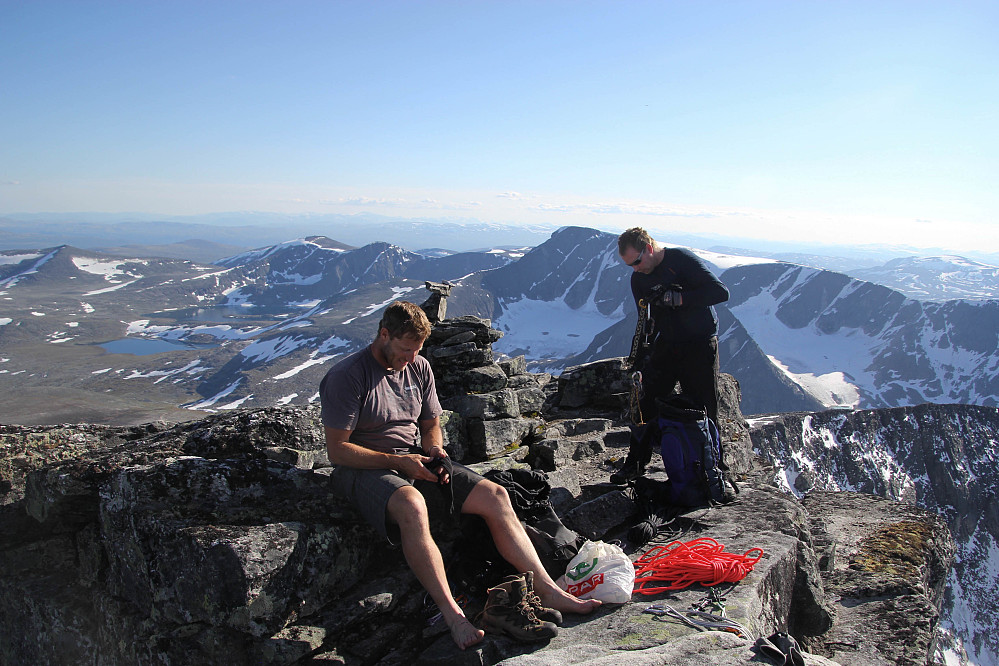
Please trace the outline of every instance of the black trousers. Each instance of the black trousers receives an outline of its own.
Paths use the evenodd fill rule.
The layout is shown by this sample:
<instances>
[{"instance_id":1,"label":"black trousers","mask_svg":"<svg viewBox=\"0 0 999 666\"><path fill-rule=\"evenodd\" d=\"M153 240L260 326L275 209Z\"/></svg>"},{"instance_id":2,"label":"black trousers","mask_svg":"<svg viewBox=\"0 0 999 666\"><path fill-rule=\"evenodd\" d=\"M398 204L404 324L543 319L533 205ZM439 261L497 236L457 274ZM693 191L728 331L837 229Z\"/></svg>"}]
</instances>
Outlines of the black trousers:
<instances>
[{"instance_id":1,"label":"black trousers","mask_svg":"<svg viewBox=\"0 0 999 666\"><path fill-rule=\"evenodd\" d=\"M717 379L719 371L718 344L717 335L695 341L654 345L652 353L642 368L642 386L644 394L639 404L646 425L639 426L631 425L632 430L628 461L646 465L651 461L655 428L649 426L657 419L656 399L666 399L672 395L679 381L680 393L705 409L709 417L718 424L718 386ZM722 460L718 467L726 469Z\"/></svg>"}]
</instances>

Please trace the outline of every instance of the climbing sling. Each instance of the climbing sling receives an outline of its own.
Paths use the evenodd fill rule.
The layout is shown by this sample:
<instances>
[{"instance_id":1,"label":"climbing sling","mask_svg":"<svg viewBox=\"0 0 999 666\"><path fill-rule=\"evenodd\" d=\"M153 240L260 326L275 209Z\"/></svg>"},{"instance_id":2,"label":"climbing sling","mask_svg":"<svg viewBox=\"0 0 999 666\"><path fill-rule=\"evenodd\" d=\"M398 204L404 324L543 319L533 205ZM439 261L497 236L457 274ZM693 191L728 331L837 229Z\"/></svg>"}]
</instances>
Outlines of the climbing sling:
<instances>
[{"instance_id":1,"label":"climbing sling","mask_svg":"<svg viewBox=\"0 0 999 666\"><path fill-rule=\"evenodd\" d=\"M651 304L645 299L639 299L638 304L638 320L632 342L631 350L627 361L628 367L634 370L640 362L644 356L645 351L650 346L654 331L654 321L651 315ZM636 370L631 374L632 384L629 392L630 404L630 415L632 423L637 426L646 425L641 410L640 402L643 395L641 371Z\"/></svg>"},{"instance_id":2,"label":"climbing sling","mask_svg":"<svg viewBox=\"0 0 999 666\"><path fill-rule=\"evenodd\" d=\"M654 329L654 321L651 315L651 304L643 298L638 301L638 320L632 342L631 350L628 359L628 366L634 369L643 356L642 352L650 346Z\"/></svg>"}]
</instances>

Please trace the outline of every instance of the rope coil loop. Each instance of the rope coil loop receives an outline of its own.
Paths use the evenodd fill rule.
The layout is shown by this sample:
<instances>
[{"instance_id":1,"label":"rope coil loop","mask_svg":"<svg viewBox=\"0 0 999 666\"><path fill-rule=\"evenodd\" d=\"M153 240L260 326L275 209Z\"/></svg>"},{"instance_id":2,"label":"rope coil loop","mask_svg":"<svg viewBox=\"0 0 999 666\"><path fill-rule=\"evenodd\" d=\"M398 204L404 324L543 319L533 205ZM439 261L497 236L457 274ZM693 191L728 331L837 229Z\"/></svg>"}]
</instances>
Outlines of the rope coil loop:
<instances>
[{"instance_id":1,"label":"rope coil loop","mask_svg":"<svg viewBox=\"0 0 999 666\"><path fill-rule=\"evenodd\" d=\"M710 586L741 581L763 556L763 550L757 547L751 548L743 554L725 552L723 545L708 537L702 537L688 542L674 541L662 546L653 547L633 563L636 569L635 593L650 595L668 591L684 589L694 584ZM667 584L653 586L657 581Z\"/></svg>"}]
</instances>

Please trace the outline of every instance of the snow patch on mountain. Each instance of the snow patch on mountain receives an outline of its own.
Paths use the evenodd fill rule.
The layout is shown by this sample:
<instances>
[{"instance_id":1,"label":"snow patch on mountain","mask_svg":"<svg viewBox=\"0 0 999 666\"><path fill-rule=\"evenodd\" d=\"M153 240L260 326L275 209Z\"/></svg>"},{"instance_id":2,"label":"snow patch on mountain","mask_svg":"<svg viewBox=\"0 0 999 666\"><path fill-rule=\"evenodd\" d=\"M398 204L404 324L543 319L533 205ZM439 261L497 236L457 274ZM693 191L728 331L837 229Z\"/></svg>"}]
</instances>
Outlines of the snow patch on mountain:
<instances>
[{"instance_id":1,"label":"snow patch on mountain","mask_svg":"<svg viewBox=\"0 0 999 666\"><path fill-rule=\"evenodd\" d=\"M236 409L243 405L247 401L253 398L254 394L252 393L237 399L229 403L224 404L219 406L219 410L229 410Z\"/></svg>"},{"instance_id":2,"label":"snow patch on mountain","mask_svg":"<svg viewBox=\"0 0 999 666\"><path fill-rule=\"evenodd\" d=\"M803 388L811 395L818 399L825 407L856 407L860 400L860 393L855 385L846 380L846 376L843 372L839 371L818 375L811 373L794 373L776 357L768 355L767 358L788 377Z\"/></svg>"},{"instance_id":3,"label":"snow patch on mountain","mask_svg":"<svg viewBox=\"0 0 999 666\"><path fill-rule=\"evenodd\" d=\"M169 378L184 374L192 376L205 372L207 368L201 365L201 359L196 359L181 367L165 370L155 370L147 372L142 372L138 370L134 370L128 375L122 378L126 380L144 378L156 378L155 383L159 383Z\"/></svg>"},{"instance_id":4,"label":"snow patch on mountain","mask_svg":"<svg viewBox=\"0 0 999 666\"><path fill-rule=\"evenodd\" d=\"M198 334L209 335L219 340L243 340L265 331L259 327L252 327L245 329L240 329L224 324L218 324L185 326L151 325L149 320L135 320L126 324L126 336L133 335L144 337L156 337L164 340L179 341L191 334Z\"/></svg>"},{"instance_id":5,"label":"snow patch on mountain","mask_svg":"<svg viewBox=\"0 0 999 666\"><path fill-rule=\"evenodd\" d=\"M305 276L295 273L283 273L278 271L274 271L269 275L271 285L294 285L305 286L318 283L323 277L322 273L318 273L311 275Z\"/></svg>"},{"instance_id":6,"label":"snow patch on mountain","mask_svg":"<svg viewBox=\"0 0 999 666\"><path fill-rule=\"evenodd\" d=\"M226 299L221 305L224 307L253 307L251 299L253 294L248 292L244 293L243 290L247 285L243 284L241 285L236 285L222 292Z\"/></svg>"},{"instance_id":7,"label":"snow patch on mountain","mask_svg":"<svg viewBox=\"0 0 999 666\"><path fill-rule=\"evenodd\" d=\"M383 301L378 303L373 304L356 316L347 319L340 323L344 325L351 323L357 319L370 316L398 299L403 295L415 290L415 287L399 287L395 286L391 288L392 295Z\"/></svg>"},{"instance_id":8,"label":"snow patch on mountain","mask_svg":"<svg viewBox=\"0 0 999 666\"><path fill-rule=\"evenodd\" d=\"M140 277L133 273L122 268L126 265L126 260L109 261L95 258L75 256L71 258L73 264L79 269L85 272L96 275L101 275L108 281L113 281L116 277L126 275L133 277ZM137 263L141 265L148 265L148 262L137 260L129 260L129 263Z\"/></svg>"},{"instance_id":9,"label":"snow patch on mountain","mask_svg":"<svg viewBox=\"0 0 999 666\"><path fill-rule=\"evenodd\" d=\"M276 359L294 352L310 343L312 339L293 336L280 336L269 339L255 340L243 349L240 353L245 359L255 364L270 362Z\"/></svg>"},{"instance_id":10,"label":"snow patch on mountain","mask_svg":"<svg viewBox=\"0 0 999 666\"><path fill-rule=\"evenodd\" d=\"M200 401L183 405L181 406L191 410L208 411L215 411L212 407L218 402L235 391L244 380L240 377L217 393L215 395Z\"/></svg>"},{"instance_id":11,"label":"snow patch on mountain","mask_svg":"<svg viewBox=\"0 0 999 666\"><path fill-rule=\"evenodd\" d=\"M336 337L332 337L321 345L309 355L309 359L291 369L274 376L270 379L278 381L285 379L289 379L306 369L316 365L320 365L338 358L341 354L328 354L327 352L338 350L351 350L356 345L348 340L342 340ZM296 392L292 397L297 396Z\"/></svg>"},{"instance_id":12,"label":"snow patch on mountain","mask_svg":"<svg viewBox=\"0 0 999 666\"><path fill-rule=\"evenodd\" d=\"M205 280L209 278L217 277L230 274L235 270L231 268L227 268L223 270L213 270L206 267L200 267L194 266L193 270L204 270L206 271L211 270L211 272L205 272L201 274L183 278L181 280L182 283Z\"/></svg>"},{"instance_id":13,"label":"snow patch on mountain","mask_svg":"<svg viewBox=\"0 0 999 666\"><path fill-rule=\"evenodd\" d=\"M542 301L523 298L515 301L498 300L503 312L494 321L494 327L504 332L504 337L492 345L494 350L510 355L524 354L533 359L557 359L577 354L585 350L595 336L618 321L623 317L623 306L609 316L600 313L591 299L585 307L574 309L567 305L564 298L553 301Z\"/></svg>"},{"instance_id":14,"label":"snow patch on mountain","mask_svg":"<svg viewBox=\"0 0 999 666\"><path fill-rule=\"evenodd\" d=\"M352 351L358 348L357 343L352 341L343 339L334 336L329 338L319 345L316 350L316 353L325 353L337 350L343 349L348 351Z\"/></svg>"},{"instance_id":15,"label":"snow patch on mountain","mask_svg":"<svg viewBox=\"0 0 999 666\"><path fill-rule=\"evenodd\" d=\"M81 295L88 296L98 295L116 291L129 286L138 281L139 278L125 282L120 283L110 287L86 292Z\"/></svg>"},{"instance_id":16,"label":"snow patch on mountain","mask_svg":"<svg viewBox=\"0 0 999 666\"><path fill-rule=\"evenodd\" d=\"M272 377L273 380L282 380L290 378L315 365L321 365L338 357L337 355L317 356L314 351L310 356L309 360L285 372L279 374Z\"/></svg>"}]
</instances>

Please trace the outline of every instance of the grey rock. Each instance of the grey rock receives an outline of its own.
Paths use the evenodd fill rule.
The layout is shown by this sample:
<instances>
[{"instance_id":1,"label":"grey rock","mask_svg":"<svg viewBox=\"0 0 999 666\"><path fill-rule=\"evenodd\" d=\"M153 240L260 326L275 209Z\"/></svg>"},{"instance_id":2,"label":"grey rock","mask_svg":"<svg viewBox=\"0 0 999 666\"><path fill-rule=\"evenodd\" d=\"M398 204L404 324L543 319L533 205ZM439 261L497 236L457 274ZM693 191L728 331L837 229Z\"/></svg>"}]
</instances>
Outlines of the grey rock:
<instances>
[{"instance_id":1,"label":"grey rock","mask_svg":"<svg viewBox=\"0 0 999 666\"><path fill-rule=\"evenodd\" d=\"M816 492L803 499L803 504L813 516L812 531L826 543L836 545L834 561L821 574L824 592L835 600L835 619L830 630L822 632L813 649L827 654L843 665L925 663L932 652L938 610L955 552L946 524L941 518L911 506L868 495Z\"/></svg>"},{"instance_id":2,"label":"grey rock","mask_svg":"<svg viewBox=\"0 0 999 666\"><path fill-rule=\"evenodd\" d=\"M498 363L507 375L509 377L526 374L527 370L526 360L524 355L520 355L515 357L501 360Z\"/></svg>"},{"instance_id":3,"label":"grey rock","mask_svg":"<svg viewBox=\"0 0 999 666\"><path fill-rule=\"evenodd\" d=\"M519 388L514 392L517 398L519 413L525 415L537 415L543 408L546 398L545 393L538 387Z\"/></svg>"},{"instance_id":4,"label":"grey rock","mask_svg":"<svg viewBox=\"0 0 999 666\"><path fill-rule=\"evenodd\" d=\"M563 419L549 423L546 430L549 436L573 437L602 435L610 429L612 424L609 419L599 418L577 418L575 419Z\"/></svg>"},{"instance_id":5,"label":"grey rock","mask_svg":"<svg viewBox=\"0 0 999 666\"><path fill-rule=\"evenodd\" d=\"M472 368L464 375L463 381L458 382L464 387L466 393L486 393L504 389L507 385L507 377L500 367L495 364Z\"/></svg>"},{"instance_id":6,"label":"grey rock","mask_svg":"<svg viewBox=\"0 0 999 666\"><path fill-rule=\"evenodd\" d=\"M580 439L571 439L565 438L555 439L547 438L531 445L531 451L538 459L541 466L546 469L554 469L571 462L595 456L605 450L603 440L598 438Z\"/></svg>"},{"instance_id":7,"label":"grey rock","mask_svg":"<svg viewBox=\"0 0 999 666\"><path fill-rule=\"evenodd\" d=\"M440 417L440 421L445 449L454 460L461 461L465 460L469 451L469 445L465 421L461 414L445 409Z\"/></svg>"},{"instance_id":8,"label":"grey rock","mask_svg":"<svg viewBox=\"0 0 999 666\"><path fill-rule=\"evenodd\" d=\"M447 340L439 347L430 348L427 353L428 357L432 362L443 359L452 359L467 353L476 351L480 348L473 341L475 336L474 332L469 331L465 333L457 335Z\"/></svg>"},{"instance_id":9,"label":"grey rock","mask_svg":"<svg viewBox=\"0 0 999 666\"><path fill-rule=\"evenodd\" d=\"M458 333L442 342L440 347L449 347L455 345L461 345L472 342L476 339L476 331L468 330L463 332Z\"/></svg>"},{"instance_id":10,"label":"grey rock","mask_svg":"<svg viewBox=\"0 0 999 666\"><path fill-rule=\"evenodd\" d=\"M627 405L627 397L631 388L630 374L626 366L626 359L617 358L598 361L568 368L559 377L559 406L565 408L576 408L585 405L593 405L619 409Z\"/></svg>"},{"instance_id":11,"label":"grey rock","mask_svg":"<svg viewBox=\"0 0 999 666\"><path fill-rule=\"evenodd\" d=\"M519 417L521 413L518 397L519 393L508 388L496 391L480 394L468 394L447 399L442 402L442 406L448 409L461 414L466 419L481 419L485 420L501 418L510 418Z\"/></svg>"},{"instance_id":12,"label":"grey rock","mask_svg":"<svg viewBox=\"0 0 999 666\"><path fill-rule=\"evenodd\" d=\"M477 419L469 419L468 424L469 441L472 455L480 458L493 458L519 446L532 431L537 423L528 419L518 418L507 418L488 421Z\"/></svg>"},{"instance_id":13,"label":"grey rock","mask_svg":"<svg viewBox=\"0 0 999 666\"><path fill-rule=\"evenodd\" d=\"M508 387L516 389L528 388L540 388L539 383L534 375L526 374L520 374L518 375L508 376Z\"/></svg>"},{"instance_id":14,"label":"grey rock","mask_svg":"<svg viewBox=\"0 0 999 666\"><path fill-rule=\"evenodd\" d=\"M567 512L563 521L570 528L592 540L601 540L612 530L619 527L635 513L637 508L633 500L622 491L613 491L601 495L595 499L584 503Z\"/></svg>"}]
</instances>

